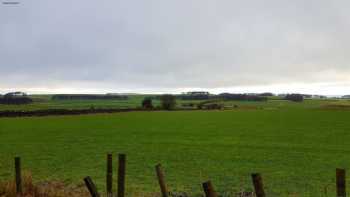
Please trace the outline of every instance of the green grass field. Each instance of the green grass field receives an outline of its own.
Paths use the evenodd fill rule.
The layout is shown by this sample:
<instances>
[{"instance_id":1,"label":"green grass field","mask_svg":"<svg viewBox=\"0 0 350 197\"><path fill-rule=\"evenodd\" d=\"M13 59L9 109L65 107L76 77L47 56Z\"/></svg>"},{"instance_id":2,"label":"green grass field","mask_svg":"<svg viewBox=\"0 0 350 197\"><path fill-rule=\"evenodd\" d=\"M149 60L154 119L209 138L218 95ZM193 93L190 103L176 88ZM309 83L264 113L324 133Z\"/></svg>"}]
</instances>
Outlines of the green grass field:
<instances>
[{"instance_id":1,"label":"green grass field","mask_svg":"<svg viewBox=\"0 0 350 197\"><path fill-rule=\"evenodd\" d=\"M165 169L167 181L171 189L177 191L185 191L191 194L201 193L200 183L210 178L219 192L227 191L252 190L250 172L260 172L263 176L268 196L286 196L297 193L301 196L326 196L324 190L328 187L328 196L334 196L335 167L350 168L350 109L324 108L324 105L334 104L349 105L348 101L336 101L308 100L302 103L295 103L277 100L265 102L229 102L225 105L240 105L237 110L211 111L142 112L72 116L30 117L26 118L0 118L0 179L8 179L13 177L13 156L20 155L23 160L23 168L32 171L35 180L61 180L67 183L78 184L82 183L82 178L89 175L97 182L100 191L104 191L106 153L127 153L127 191L153 192L158 190L154 167L157 163L162 163Z\"/></svg>"},{"instance_id":2,"label":"green grass field","mask_svg":"<svg viewBox=\"0 0 350 197\"><path fill-rule=\"evenodd\" d=\"M23 105L8 105L0 104L0 111L12 110L21 111L43 110L48 109L88 109L92 107L97 108L104 109L108 108L117 109L134 108L141 107L142 100L146 97L155 95L129 95L127 100L52 100L50 95L31 95L30 97L35 101L31 104ZM185 101L181 100L177 100L178 107L180 108L182 103L197 103L202 101L193 101L189 100ZM153 106L159 106L161 102L157 99L153 99Z\"/></svg>"},{"instance_id":3,"label":"green grass field","mask_svg":"<svg viewBox=\"0 0 350 197\"><path fill-rule=\"evenodd\" d=\"M129 99L125 100L51 100L51 95L31 95L31 98L33 98L34 102L30 104L26 105L8 105L0 104L0 111L11 110L21 110L26 111L48 109L87 109L92 107L99 108L133 108L141 106L141 103L145 95L135 95L129 96ZM155 105L160 104L155 99Z\"/></svg>"}]
</instances>

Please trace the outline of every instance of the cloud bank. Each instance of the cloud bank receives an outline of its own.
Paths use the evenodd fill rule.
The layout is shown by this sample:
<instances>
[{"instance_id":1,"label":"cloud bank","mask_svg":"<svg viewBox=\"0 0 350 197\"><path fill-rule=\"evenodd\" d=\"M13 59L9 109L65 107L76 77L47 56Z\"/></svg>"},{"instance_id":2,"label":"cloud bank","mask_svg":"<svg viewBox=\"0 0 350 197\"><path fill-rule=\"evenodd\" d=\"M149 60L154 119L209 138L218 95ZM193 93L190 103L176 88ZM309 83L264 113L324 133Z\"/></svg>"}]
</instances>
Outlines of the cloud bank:
<instances>
[{"instance_id":1,"label":"cloud bank","mask_svg":"<svg viewBox=\"0 0 350 197\"><path fill-rule=\"evenodd\" d=\"M350 35L350 16L348 12L350 1L308 0L272 0L264 1L254 0L242 1L222 0L218 1L206 0L181 0L173 1L151 0L144 1L134 0L127 1L115 0L98 1L68 0L52 1L42 0L24 1L17 5L0 5L0 90L21 89L34 92L94 92L117 91L132 92L136 91L153 92L179 91L197 89L206 89L214 91L273 91L277 92L298 91L308 91L325 94L346 94L350 92Z\"/></svg>"}]
</instances>

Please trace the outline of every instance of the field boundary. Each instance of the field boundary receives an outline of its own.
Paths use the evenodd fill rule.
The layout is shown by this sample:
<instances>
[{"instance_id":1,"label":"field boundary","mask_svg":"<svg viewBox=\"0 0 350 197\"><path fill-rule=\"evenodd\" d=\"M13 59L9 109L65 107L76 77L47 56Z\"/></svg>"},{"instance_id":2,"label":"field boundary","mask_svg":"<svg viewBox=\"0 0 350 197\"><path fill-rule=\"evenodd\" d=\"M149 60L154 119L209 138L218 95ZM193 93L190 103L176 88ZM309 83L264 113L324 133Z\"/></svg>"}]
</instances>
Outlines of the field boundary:
<instances>
[{"instance_id":1,"label":"field boundary","mask_svg":"<svg viewBox=\"0 0 350 197\"><path fill-rule=\"evenodd\" d=\"M22 111L9 111L11 110L4 111L0 111L0 118L17 117L23 117L48 116L69 115L78 115L91 114L112 113L134 112L138 112L145 111L143 112L162 111L168 111L160 108L151 109L135 108L128 108L126 109L48 109L44 110ZM175 109L170 111L190 111L201 110L199 109L194 108L192 109Z\"/></svg>"}]
</instances>

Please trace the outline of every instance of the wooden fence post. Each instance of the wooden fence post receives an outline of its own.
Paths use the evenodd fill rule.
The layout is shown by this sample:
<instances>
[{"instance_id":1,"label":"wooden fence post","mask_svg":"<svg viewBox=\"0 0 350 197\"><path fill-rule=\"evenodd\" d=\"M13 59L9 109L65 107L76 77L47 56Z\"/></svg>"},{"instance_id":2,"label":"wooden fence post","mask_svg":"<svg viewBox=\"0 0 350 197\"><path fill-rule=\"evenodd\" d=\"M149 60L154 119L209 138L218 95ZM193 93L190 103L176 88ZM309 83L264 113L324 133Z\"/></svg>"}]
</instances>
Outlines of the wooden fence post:
<instances>
[{"instance_id":1,"label":"wooden fence post","mask_svg":"<svg viewBox=\"0 0 350 197\"><path fill-rule=\"evenodd\" d=\"M157 172L158 181L160 186L161 194L162 192L162 197L168 197L169 195L166 183L165 182L164 174L161 168L161 164L157 164L155 168L156 168L156 174Z\"/></svg>"},{"instance_id":2,"label":"wooden fence post","mask_svg":"<svg viewBox=\"0 0 350 197\"><path fill-rule=\"evenodd\" d=\"M106 182L107 196L110 197L112 197L113 194L112 189L113 176L112 167L112 154L107 154L107 165Z\"/></svg>"},{"instance_id":3,"label":"wooden fence post","mask_svg":"<svg viewBox=\"0 0 350 197\"><path fill-rule=\"evenodd\" d=\"M206 181L208 182L205 182L202 184L204 192L205 192L206 197L217 197L217 193L216 193L212 184L211 181Z\"/></svg>"},{"instance_id":4,"label":"wooden fence post","mask_svg":"<svg viewBox=\"0 0 350 197\"><path fill-rule=\"evenodd\" d=\"M126 155L124 154L119 154L118 157L119 162L118 163L118 193L117 197L124 197L125 193L125 180L126 162Z\"/></svg>"},{"instance_id":5,"label":"wooden fence post","mask_svg":"<svg viewBox=\"0 0 350 197\"><path fill-rule=\"evenodd\" d=\"M255 190L256 196L259 197L265 197L264 187L263 186L263 182L260 174L256 173L252 174L252 179Z\"/></svg>"},{"instance_id":6,"label":"wooden fence post","mask_svg":"<svg viewBox=\"0 0 350 197\"><path fill-rule=\"evenodd\" d=\"M85 176L84 181L91 195L91 197L100 197L100 196L95 185L90 177L88 177L90 176L86 177Z\"/></svg>"},{"instance_id":7,"label":"wooden fence post","mask_svg":"<svg viewBox=\"0 0 350 197\"><path fill-rule=\"evenodd\" d=\"M21 161L20 157L15 157L15 175L16 189L16 193L17 195L21 195L22 193L22 185L21 168Z\"/></svg>"},{"instance_id":8,"label":"wooden fence post","mask_svg":"<svg viewBox=\"0 0 350 197\"><path fill-rule=\"evenodd\" d=\"M337 168L336 171L336 187L337 197L346 197L346 176L345 169L341 169Z\"/></svg>"}]
</instances>

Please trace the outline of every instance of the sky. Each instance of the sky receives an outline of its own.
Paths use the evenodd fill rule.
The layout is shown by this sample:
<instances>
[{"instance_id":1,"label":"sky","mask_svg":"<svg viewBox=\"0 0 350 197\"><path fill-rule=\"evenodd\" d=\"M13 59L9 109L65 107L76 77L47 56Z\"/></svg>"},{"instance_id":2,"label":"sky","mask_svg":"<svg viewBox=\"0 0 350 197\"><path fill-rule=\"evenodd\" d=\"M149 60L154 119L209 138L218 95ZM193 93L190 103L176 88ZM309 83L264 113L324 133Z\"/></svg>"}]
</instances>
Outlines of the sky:
<instances>
[{"instance_id":1,"label":"sky","mask_svg":"<svg viewBox=\"0 0 350 197\"><path fill-rule=\"evenodd\" d=\"M0 88L0 93L17 90L32 93L103 93L107 92L176 93L185 91L206 90L214 93L225 92L241 92L308 93L313 94L336 95L350 94L350 16L349 12L350 1L346 0L216 0L105 0L101 1L81 0L17 0L20 4L4 4L5 0L0 0Z\"/></svg>"}]
</instances>

